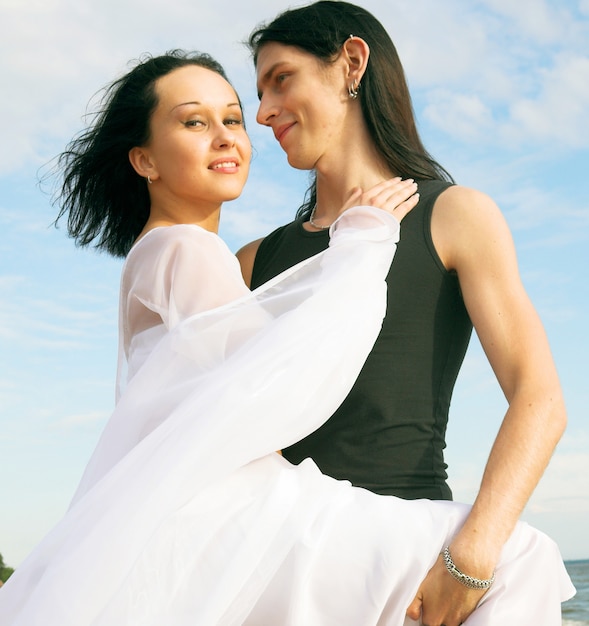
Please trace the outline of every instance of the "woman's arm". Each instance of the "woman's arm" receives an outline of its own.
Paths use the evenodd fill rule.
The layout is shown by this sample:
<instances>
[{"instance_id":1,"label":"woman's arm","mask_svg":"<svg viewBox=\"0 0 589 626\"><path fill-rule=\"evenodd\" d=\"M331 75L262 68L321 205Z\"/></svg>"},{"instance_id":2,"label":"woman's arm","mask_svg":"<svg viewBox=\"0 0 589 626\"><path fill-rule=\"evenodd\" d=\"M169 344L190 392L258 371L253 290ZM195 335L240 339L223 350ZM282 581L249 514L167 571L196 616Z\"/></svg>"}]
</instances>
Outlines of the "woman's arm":
<instances>
[{"instance_id":1,"label":"woman's arm","mask_svg":"<svg viewBox=\"0 0 589 626\"><path fill-rule=\"evenodd\" d=\"M135 318L141 314L141 308L157 315L169 330L186 317L221 306L250 293L244 283L236 260L223 241L215 234L193 225L181 224L152 230L133 248L128 257L123 276L123 295L128 301L128 326L132 330Z\"/></svg>"}]
</instances>

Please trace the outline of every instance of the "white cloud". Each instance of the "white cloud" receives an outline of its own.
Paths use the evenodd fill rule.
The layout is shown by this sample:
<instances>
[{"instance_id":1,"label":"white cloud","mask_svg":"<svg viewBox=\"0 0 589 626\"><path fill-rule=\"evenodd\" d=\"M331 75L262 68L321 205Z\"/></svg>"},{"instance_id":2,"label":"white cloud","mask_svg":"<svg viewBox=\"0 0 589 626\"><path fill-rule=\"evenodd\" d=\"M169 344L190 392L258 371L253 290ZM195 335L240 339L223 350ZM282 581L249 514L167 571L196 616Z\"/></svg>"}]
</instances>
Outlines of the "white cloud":
<instances>
[{"instance_id":1,"label":"white cloud","mask_svg":"<svg viewBox=\"0 0 589 626\"><path fill-rule=\"evenodd\" d=\"M579 211L573 206L564 201L558 190L550 190L529 184L511 190L502 196L502 204L511 228L515 231L535 229L552 222L556 218L563 222L571 220L575 223L577 216L587 222L589 217L585 211Z\"/></svg>"},{"instance_id":2,"label":"white cloud","mask_svg":"<svg viewBox=\"0 0 589 626\"><path fill-rule=\"evenodd\" d=\"M538 93L535 98L523 97L516 99L511 106L511 120L504 132L504 136L518 137L521 141L528 138L538 141L547 141L572 147L585 147L589 145L589 57L561 54L556 58L553 66L542 71L538 87Z\"/></svg>"},{"instance_id":3,"label":"white cloud","mask_svg":"<svg viewBox=\"0 0 589 626\"><path fill-rule=\"evenodd\" d=\"M418 102L425 118L436 128L446 133L451 140L492 146L505 145L518 149L530 142L548 146L585 147L589 146L588 63L586 42L589 36L589 22L574 18L570 8L535 0L514 3L507 0L487 0L485 12L480 6L447 1L443 12L426 2L420 3L401 19L394 20L395 9L392 5L385 11L390 32L399 40L399 48Z\"/></svg>"},{"instance_id":4,"label":"white cloud","mask_svg":"<svg viewBox=\"0 0 589 626\"><path fill-rule=\"evenodd\" d=\"M103 411L92 411L87 413L70 415L61 418L54 423L52 427L59 429L68 430L89 424L93 425L98 422L106 421L110 414Z\"/></svg>"},{"instance_id":5,"label":"white cloud","mask_svg":"<svg viewBox=\"0 0 589 626\"><path fill-rule=\"evenodd\" d=\"M536 42L545 44L560 41L564 37L568 14L554 3L549 6L544 0L519 0L515 3L511 0L484 0L484 4L495 12L508 18L513 24L513 28L518 30L523 35L533 38Z\"/></svg>"},{"instance_id":6,"label":"white cloud","mask_svg":"<svg viewBox=\"0 0 589 626\"><path fill-rule=\"evenodd\" d=\"M589 476L589 435L586 431L565 434L556 451L543 477L533 495L528 506L529 511L533 513L546 512L558 512L563 513L580 511L589 513L589 491L587 487L587 476Z\"/></svg>"},{"instance_id":7,"label":"white cloud","mask_svg":"<svg viewBox=\"0 0 589 626\"><path fill-rule=\"evenodd\" d=\"M493 127L493 114L490 108L475 94L464 94L446 90L438 90L429 94L429 103L423 111L423 117L436 127L452 135L453 138L471 143L483 140Z\"/></svg>"},{"instance_id":8,"label":"white cloud","mask_svg":"<svg viewBox=\"0 0 589 626\"><path fill-rule=\"evenodd\" d=\"M423 115L428 122L451 137L472 144L483 144L519 149L546 145L555 148L586 148L589 144L589 57L567 54L563 53L555 57L550 66L539 65L529 70L524 88L514 88L508 93L439 89L426 91Z\"/></svg>"},{"instance_id":9,"label":"white cloud","mask_svg":"<svg viewBox=\"0 0 589 626\"><path fill-rule=\"evenodd\" d=\"M462 2L450 1L444 2L443 11L435 0L419 2L393 2L386 5L379 3L373 12L381 21L390 34L398 51L412 87L452 86L477 74L484 66L480 63L482 59L490 58L489 51L488 24L477 15L469 6Z\"/></svg>"}]
</instances>

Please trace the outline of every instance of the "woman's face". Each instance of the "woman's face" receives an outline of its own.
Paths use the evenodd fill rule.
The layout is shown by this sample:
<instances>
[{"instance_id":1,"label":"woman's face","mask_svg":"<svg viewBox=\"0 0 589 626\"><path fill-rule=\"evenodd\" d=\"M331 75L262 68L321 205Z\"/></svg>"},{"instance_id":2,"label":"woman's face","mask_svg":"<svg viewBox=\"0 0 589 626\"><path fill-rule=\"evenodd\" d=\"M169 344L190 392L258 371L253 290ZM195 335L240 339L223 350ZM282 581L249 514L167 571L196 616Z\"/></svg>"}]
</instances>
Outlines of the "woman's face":
<instances>
[{"instance_id":1,"label":"woman's face","mask_svg":"<svg viewBox=\"0 0 589 626\"><path fill-rule=\"evenodd\" d=\"M321 169L321 165L341 156L341 151L351 130L348 116L350 111L346 79L346 68L340 58L328 66L314 56L295 47L272 42L264 45L259 52L257 62L257 86L260 103L257 115L258 123L271 127L292 166L299 169Z\"/></svg>"},{"instance_id":2,"label":"woman's face","mask_svg":"<svg viewBox=\"0 0 589 626\"><path fill-rule=\"evenodd\" d=\"M152 178L158 199L166 203L187 203L191 207L210 204L216 205L239 196L247 179L251 157L251 145L244 127L242 112L236 93L229 83L216 72L194 65L189 65L173 71L158 80L155 87L158 98L158 103L150 122L151 137L144 148L155 168Z\"/></svg>"}]
</instances>

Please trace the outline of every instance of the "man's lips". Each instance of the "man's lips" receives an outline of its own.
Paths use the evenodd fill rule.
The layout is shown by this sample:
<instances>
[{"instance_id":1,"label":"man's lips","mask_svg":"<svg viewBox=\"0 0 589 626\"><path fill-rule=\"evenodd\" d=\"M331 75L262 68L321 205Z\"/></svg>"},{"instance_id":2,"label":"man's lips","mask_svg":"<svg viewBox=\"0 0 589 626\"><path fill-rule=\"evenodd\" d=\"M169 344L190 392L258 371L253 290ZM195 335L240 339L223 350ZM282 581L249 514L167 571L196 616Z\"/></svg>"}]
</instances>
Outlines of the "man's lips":
<instances>
[{"instance_id":1,"label":"man's lips","mask_svg":"<svg viewBox=\"0 0 589 626\"><path fill-rule=\"evenodd\" d=\"M289 123L281 125L274 130L275 138L276 136L277 141L281 142L282 139L290 129L294 126L296 122L289 122Z\"/></svg>"}]
</instances>

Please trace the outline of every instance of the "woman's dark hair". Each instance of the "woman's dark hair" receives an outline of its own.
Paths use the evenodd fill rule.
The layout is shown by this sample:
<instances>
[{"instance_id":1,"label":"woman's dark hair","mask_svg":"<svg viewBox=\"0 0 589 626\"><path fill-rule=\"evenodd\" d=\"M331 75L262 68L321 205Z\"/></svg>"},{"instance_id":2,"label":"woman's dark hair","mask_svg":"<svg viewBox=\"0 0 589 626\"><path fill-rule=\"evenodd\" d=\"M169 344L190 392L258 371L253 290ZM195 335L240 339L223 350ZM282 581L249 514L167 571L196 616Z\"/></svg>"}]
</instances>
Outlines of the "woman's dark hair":
<instances>
[{"instance_id":1,"label":"woman's dark hair","mask_svg":"<svg viewBox=\"0 0 589 626\"><path fill-rule=\"evenodd\" d=\"M67 233L82 247L94 242L95 247L116 256L125 256L140 233L149 217L150 201L146 180L137 174L131 165L128 154L133 147L144 145L150 138L150 119L158 103L155 84L158 79L181 67L193 65L212 70L227 79L223 67L208 54L173 50L159 56L144 55L132 70L105 88L99 110L92 114L93 120L89 127L75 137L57 159L57 173L61 173L62 181L55 202L60 208L55 224L67 213Z\"/></svg>"},{"instance_id":2,"label":"woman's dark hair","mask_svg":"<svg viewBox=\"0 0 589 626\"><path fill-rule=\"evenodd\" d=\"M451 175L427 153L417 131L410 95L403 68L392 40L380 22L365 9L346 2L329 0L321 0L307 6L283 12L268 24L259 26L249 37L248 45L256 64L261 49L265 44L273 42L296 47L311 54L326 63L332 62L341 52L343 43L352 35L365 39L370 48L370 56L366 71L362 79L358 96L367 125L376 147L394 174L404 177L411 177L418 180L437 179L453 181ZM299 210L299 215L305 215L316 202L316 183L314 178L307 195L308 200Z\"/></svg>"}]
</instances>

